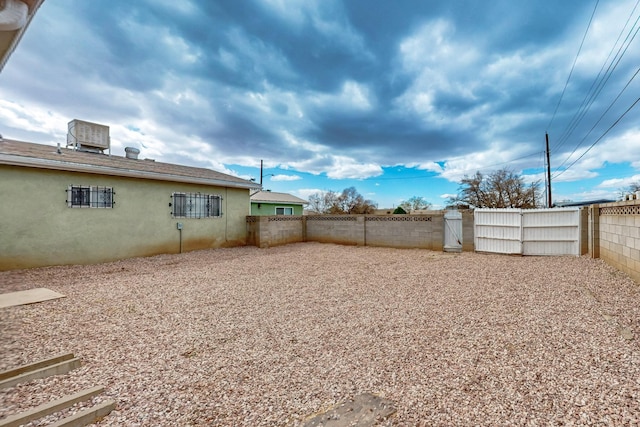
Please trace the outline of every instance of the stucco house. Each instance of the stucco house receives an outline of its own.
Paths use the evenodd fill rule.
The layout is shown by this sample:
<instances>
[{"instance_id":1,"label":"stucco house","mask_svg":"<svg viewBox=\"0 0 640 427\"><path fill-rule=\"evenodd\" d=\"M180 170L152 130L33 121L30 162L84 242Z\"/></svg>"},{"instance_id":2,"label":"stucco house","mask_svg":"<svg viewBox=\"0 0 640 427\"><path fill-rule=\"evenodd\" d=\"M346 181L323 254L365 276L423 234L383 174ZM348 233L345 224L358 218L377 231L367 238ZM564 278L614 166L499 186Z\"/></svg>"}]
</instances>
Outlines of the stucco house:
<instances>
[{"instance_id":1,"label":"stucco house","mask_svg":"<svg viewBox=\"0 0 640 427\"><path fill-rule=\"evenodd\" d=\"M251 195L251 216L279 215L303 215L304 206L308 204L308 201L286 193L273 192L269 191L259 191Z\"/></svg>"},{"instance_id":2,"label":"stucco house","mask_svg":"<svg viewBox=\"0 0 640 427\"><path fill-rule=\"evenodd\" d=\"M126 157L108 154L92 145L75 144L70 148L44 145L5 139L0 141L0 193L4 197L0 207L0 270L67 264L90 264L140 256L242 245L246 245L246 216L250 214L250 193L260 188L256 183L208 169L184 166L137 158L138 149L128 148Z\"/></svg>"}]
</instances>

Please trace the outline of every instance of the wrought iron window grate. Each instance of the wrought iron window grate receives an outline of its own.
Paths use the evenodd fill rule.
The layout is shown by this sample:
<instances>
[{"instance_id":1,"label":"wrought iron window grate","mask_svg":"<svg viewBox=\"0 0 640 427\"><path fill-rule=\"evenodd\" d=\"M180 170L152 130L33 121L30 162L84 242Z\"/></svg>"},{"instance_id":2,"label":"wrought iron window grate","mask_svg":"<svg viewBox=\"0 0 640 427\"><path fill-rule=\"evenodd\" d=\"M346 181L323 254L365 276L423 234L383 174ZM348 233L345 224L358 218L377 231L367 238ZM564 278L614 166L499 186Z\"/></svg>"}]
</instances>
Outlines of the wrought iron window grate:
<instances>
[{"instance_id":1,"label":"wrought iron window grate","mask_svg":"<svg viewBox=\"0 0 640 427\"><path fill-rule=\"evenodd\" d=\"M172 208L172 216L176 218L195 218L218 217L222 216L221 205L222 198L218 195L214 195L198 193L180 193L176 192L172 194L172 203L169 204Z\"/></svg>"},{"instance_id":2,"label":"wrought iron window grate","mask_svg":"<svg viewBox=\"0 0 640 427\"><path fill-rule=\"evenodd\" d=\"M113 208L115 202L114 197L115 193L112 187L94 186L70 185L67 189L67 198L66 202L69 208Z\"/></svg>"}]
</instances>

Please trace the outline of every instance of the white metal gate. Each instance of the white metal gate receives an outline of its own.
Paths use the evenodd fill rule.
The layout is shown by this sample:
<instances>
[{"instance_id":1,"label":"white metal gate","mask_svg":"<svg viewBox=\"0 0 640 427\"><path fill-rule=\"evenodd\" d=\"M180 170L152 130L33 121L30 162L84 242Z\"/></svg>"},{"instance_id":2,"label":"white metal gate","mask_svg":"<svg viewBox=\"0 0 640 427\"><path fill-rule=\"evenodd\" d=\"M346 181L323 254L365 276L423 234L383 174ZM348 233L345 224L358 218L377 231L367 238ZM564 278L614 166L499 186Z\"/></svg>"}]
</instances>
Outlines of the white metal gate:
<instances>
[{"instance_id":1,"label":"white metal gate","mask_svg":"<svg viewBox=\"0 0 640 427\"><path fill-rule=\"evenodd\" d=\"M462 213L456 210L446 210L444 217L445 228L444 233L444 252L462 252Z\"/></svg>"},{"instance_id":2,"label":"white metal gate","mask_svg":"<svg viewBox=\"0 0 640 427\"><path fill-rule=\"evenodd\" d=\"M474 214L474 243L476 251L511 254L534 255L580 255L580 208L570 208L536 209L475 209Z\"/></svg>"}]
</instances>

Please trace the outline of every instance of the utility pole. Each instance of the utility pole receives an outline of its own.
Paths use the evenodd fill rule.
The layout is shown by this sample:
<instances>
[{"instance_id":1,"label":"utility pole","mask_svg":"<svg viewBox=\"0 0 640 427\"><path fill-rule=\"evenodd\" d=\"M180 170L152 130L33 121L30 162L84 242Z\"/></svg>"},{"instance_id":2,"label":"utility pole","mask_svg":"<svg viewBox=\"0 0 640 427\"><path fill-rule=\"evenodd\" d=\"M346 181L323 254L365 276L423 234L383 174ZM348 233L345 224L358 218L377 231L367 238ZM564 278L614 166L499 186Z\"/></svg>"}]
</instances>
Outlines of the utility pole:
<instances>
[{"instance_id":1,"label":"utility pole","mask_svg":"<svg viewBox=\"0 0 640 427\"><path fill-rule=\"evenodd\" d=\"M545 134L546 140L546 152L547 174L547 207L550 208L552 207L551 180L550 160L549 137L547 131Z\"/></svg>"},{"instance_id":2,"label":"utility pole","mask_svg":"<svg viewBox=\"0 0 640 427\"><path fill-rule=\"evenodd\" d=\"M260 185L262 188L263 180L263 160L261 160L260 175Z\"/></svg>"}]
</instances>

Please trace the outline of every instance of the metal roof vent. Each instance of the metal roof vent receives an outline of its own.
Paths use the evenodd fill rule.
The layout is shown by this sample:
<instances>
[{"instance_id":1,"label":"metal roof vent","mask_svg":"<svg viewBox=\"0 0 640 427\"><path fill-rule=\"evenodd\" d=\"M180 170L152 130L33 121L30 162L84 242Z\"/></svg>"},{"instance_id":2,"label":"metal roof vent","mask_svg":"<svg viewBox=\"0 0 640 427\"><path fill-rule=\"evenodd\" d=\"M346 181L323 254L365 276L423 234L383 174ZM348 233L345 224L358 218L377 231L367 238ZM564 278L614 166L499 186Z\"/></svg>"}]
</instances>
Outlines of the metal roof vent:
<instances>
[{"instance_id":1,"label":"metal roof vent","mask_svg":"<svg viewBox=\"0 0 640 427\"><path fill-rule=\"evenodd\" d=\"M140 150L136 148L132 147L127 147L125 148L126 158L131 159L138 159L138 156L140 152Z\"/></svg>"}]
</instances>

